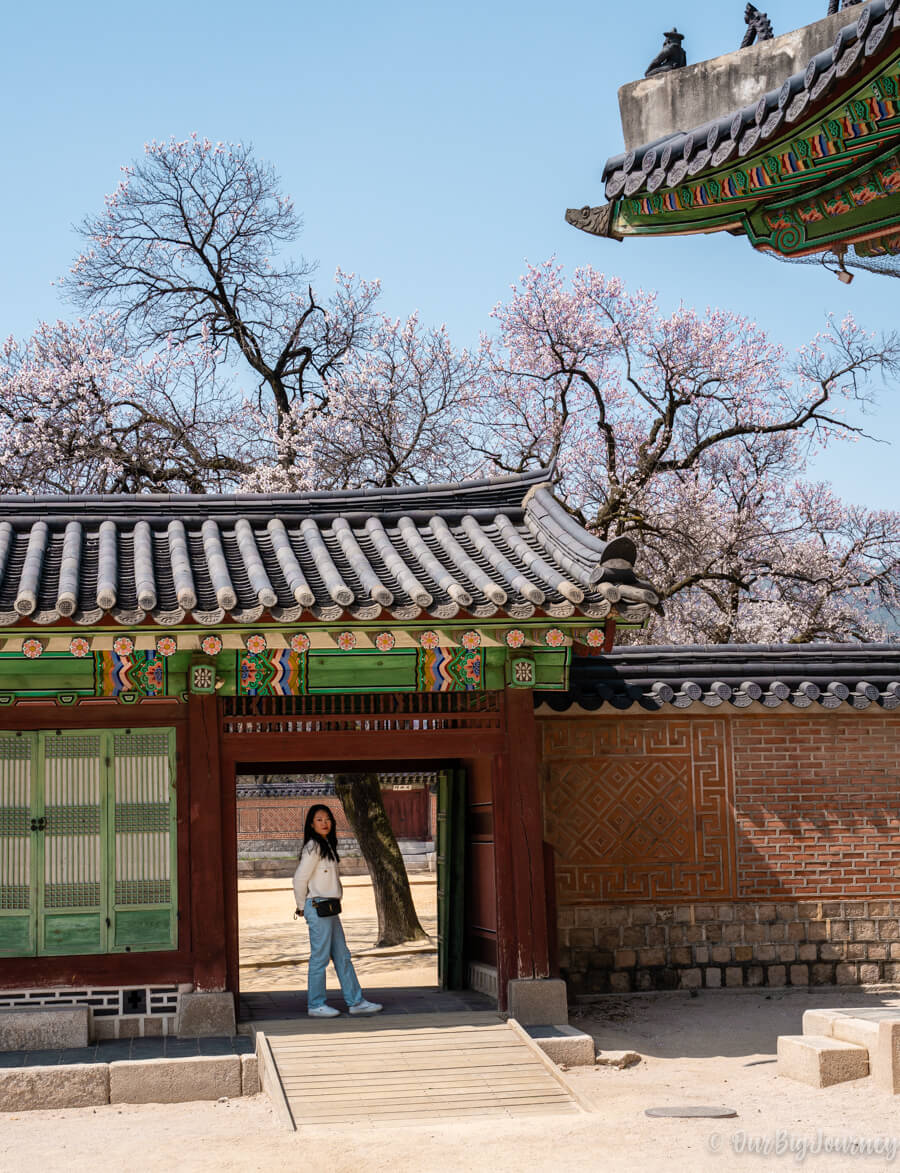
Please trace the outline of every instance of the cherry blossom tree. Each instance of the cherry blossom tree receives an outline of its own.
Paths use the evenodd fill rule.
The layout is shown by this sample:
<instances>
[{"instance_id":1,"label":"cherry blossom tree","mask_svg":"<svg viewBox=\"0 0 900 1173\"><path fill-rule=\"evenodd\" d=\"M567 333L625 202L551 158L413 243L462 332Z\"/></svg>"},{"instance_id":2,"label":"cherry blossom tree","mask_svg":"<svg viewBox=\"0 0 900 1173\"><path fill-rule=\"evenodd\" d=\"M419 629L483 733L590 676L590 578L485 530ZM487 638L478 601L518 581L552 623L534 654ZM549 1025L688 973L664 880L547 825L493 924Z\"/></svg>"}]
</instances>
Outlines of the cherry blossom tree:
<instances>
[{"instance_id":1,"label":"cherry blossom tree","mask_svg":"<svg viewBox=\"0 0 900 1173\"><path fill-rule=\"evenodd\" d=\"M0 491L10 493L187 491L196 492L233 487L251 466L252 446L241 433L239 405L218 378L213 355L164 345L145 355L131 352L115 319L98 317L75 322L43 323L28 341L7 340L0 351Z\"/></svg>"},{"instance_id":2,"label":"cherry blossom tree","mask_svg":"<svg viewBox=\"0 0 900 1173\"><path fill-rule=\"evenodd\" d=\"M561 268L552 261L529 269L505 304L494 308L498 336L485 341L485 368L469 407L476 422L476 448L499 469L512 471L542 463L550 465L580 520L604 539L630 532L643 550L644 570L661 588L667 616L653 621L648 638L684 642L882 637L900 602L900 520L896 514L845 507L824 487L804 484L803 473L811 450L864 434L855 417L872 406L874 380L900 371L900 343L896 337L874 339L850 319L834 323L792 362L754 324L721 310L660 312L652 295L628 292L621 281L581 267L567 284Z\"/></svg>"}]
</instances>

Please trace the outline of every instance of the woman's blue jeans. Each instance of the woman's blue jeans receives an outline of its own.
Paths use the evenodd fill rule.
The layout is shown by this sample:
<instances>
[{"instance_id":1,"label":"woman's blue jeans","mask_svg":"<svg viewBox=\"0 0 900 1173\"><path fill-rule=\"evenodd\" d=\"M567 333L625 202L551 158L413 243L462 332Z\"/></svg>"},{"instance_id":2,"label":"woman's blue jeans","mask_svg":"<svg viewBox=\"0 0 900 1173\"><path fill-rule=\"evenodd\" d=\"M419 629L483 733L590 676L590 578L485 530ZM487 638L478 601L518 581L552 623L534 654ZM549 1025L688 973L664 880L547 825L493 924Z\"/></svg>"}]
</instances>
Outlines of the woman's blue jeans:
<instances>
[{"instance_id":1,"label":"woman's blue jeans","mask_svg":"<svg viewBox=\"0 0 900 1173\"><path fill-rule=\"evenodd\" d=\"M326 1003L326 971L329 960L333 961L343 995L348 1007L355 1005L363 1000L363 994L354 970L339 916L319 917L311 898L307 898L304 905L304 916L308 927L310 940L310 955L308 971L308 1010L316 1009Z\"/></svg>"}]
</instances>

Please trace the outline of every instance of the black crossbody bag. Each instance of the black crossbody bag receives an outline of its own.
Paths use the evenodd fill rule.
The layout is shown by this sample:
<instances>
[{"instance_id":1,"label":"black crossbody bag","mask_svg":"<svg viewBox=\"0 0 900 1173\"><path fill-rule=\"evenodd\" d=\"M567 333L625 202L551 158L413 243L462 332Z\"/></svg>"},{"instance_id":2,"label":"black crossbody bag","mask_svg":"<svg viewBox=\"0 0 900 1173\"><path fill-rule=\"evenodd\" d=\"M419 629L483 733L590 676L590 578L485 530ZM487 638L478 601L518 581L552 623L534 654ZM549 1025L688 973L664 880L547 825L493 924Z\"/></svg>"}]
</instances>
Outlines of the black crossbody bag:
<instances>
[{"instance_id":1,"label":"black crossbody bag","mask_svg":"<svg viewBox=\"0 0 900 1173\"><path fill-rule=\"evenodd\" d=\"M327 918L339 915L341 912L341 901L337 898L313 898L313 904L319 917Z\"/></svg>"}]
</instances>

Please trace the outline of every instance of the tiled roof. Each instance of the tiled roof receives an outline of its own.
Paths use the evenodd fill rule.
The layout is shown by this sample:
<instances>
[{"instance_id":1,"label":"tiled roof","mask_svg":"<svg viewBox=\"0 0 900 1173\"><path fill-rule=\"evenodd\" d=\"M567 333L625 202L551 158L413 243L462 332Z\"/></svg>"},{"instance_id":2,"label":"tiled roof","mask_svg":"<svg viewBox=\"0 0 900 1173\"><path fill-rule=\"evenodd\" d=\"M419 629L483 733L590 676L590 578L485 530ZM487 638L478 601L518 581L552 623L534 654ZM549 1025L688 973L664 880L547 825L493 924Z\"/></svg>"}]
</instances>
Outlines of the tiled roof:
<instances>
[{"instance_id":1,"label":"tiled roof","mask_svg":"<svg viewBox=\"0 0 900 1173\"><path fill-rule=\"evenodd\" d=\"M87 625L101 623L108 614L122 624L138 624L149 614L158 625L175 625L191 619L211 626L228 618L246 624L268 613L276 622L294 622L305 612L322 622L348 617L365 621L385 615L404 621L427 617L446 620L456 616L529 618L534 615L601 618L613 611L631 620L641 620L659 598L634 572L636 549L628 537L605 544L578 526L551 492L545 469L530 474L416 488L364 490L330 493L216 496L53 496L0 498L0 628L27 621L45 625L61 620Z\"/></svg>"},{"instance_id":2,"label":"tiled roof","mask_svg":"<svg viewBox=\"0 0 900 1173\"><path fill-rule=\"evenodd\" d=\"M603 173L608 200L678 186L688 179L742 158L788 131L793 123L807 119L821 103L834 100L835 92L870 64L900 44L900 0L874 0L862 9L857 20L843 27L832 44L812 58L804 71L787 78L779 89L770 91L756 102L695 128L680 131L607 160Z\"/></svg>"},{"instance_id":3,"label":"tiled roof","mask_svg":"<svg viewBox=\"0 0 900 1173\"><path fill-rule=\"evenodd\" d=\"M535 703L559 712L575 707L591 712L605 706L624 711L636 706L644 710L744 708L757 703L765 708L835 709L845 705L859 710L875 706L890 710L900 707L900 644L876 645L730 645L632 648L604 656L574 658L568 692L535 693Z\"/></svg>"}]
</instances>

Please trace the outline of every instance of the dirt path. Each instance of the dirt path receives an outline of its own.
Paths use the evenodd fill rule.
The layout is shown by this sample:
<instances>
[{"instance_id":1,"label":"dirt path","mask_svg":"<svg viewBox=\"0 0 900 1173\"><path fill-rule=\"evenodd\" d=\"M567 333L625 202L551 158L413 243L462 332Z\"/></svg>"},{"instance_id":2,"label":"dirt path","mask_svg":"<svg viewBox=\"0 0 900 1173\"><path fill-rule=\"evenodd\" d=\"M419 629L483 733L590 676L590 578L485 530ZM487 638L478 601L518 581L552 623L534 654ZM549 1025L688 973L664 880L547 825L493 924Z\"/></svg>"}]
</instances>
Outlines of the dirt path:
<instances>
[{"instance_id":1,"label":"dirt path","mask_svg":"<svg viewBox=\"0 0 900 1173\"><path fill-rule=\"evenodd\" d=\"M574 1169L678 1173L682 1170L759 1171L799 1168L829 1170L900 1170L900 1099L880 1091L867 1079L819 1091L777 1076L774 1059L777 1034L799 1033L802 1011L811 1006L900 1005L900 995L868 995L846 990L752 992L708 991L695 998L674 993L605 1000L578 1012L571 1021L593 1035L600 1050L634 1049L644 1057L637 1066L622 1070L601 1067L568 1072L568 1076L597 1109L592 1115L526 1120L474 1119L437 1126L309 1128L296 1135L280 1131L265 1097L216 1103L136 1106L0 1115L0 1172L5 1173L95 1173L99 1165L114 1173L287 1171L310 1173L430 1173L444 1170L504 1173ZM243 927L283 924L285 895L265 891L266 880L247 904ZM649 1106L712 1105L735 1109L736 1119L649 1119L644 1113ZM855 1137L882 1150L874 1155L804 1153L803 1148L821 1142L836 1145ZM347 906L362 913L347 919L364 934L366 894L354 889Z\"/></svg>"},{"instance_id":2,"label":"dirt path","mask_svg":"<svg viewBox=\"0 0 900 1173\"><path fill-rule=\"evenodd\" d=\"M294 900L290 881L286 879L242 879L239 884L239 916L241 987L244 992L268 990L306 990L306 964L309 954L308 934L303 920L293 920ZM377 937L377 917L371 882L367 876L344 877L342 922L361 984L376 987L434 985L437 981L436 950L426 942L420 946L370 952ZM435 940L437 932L436 883L434 876L414 875L411 879L411 890L422 927ZM337 989L334 973L330 971L329 988Z\"/></svg>"}]
</instances>

